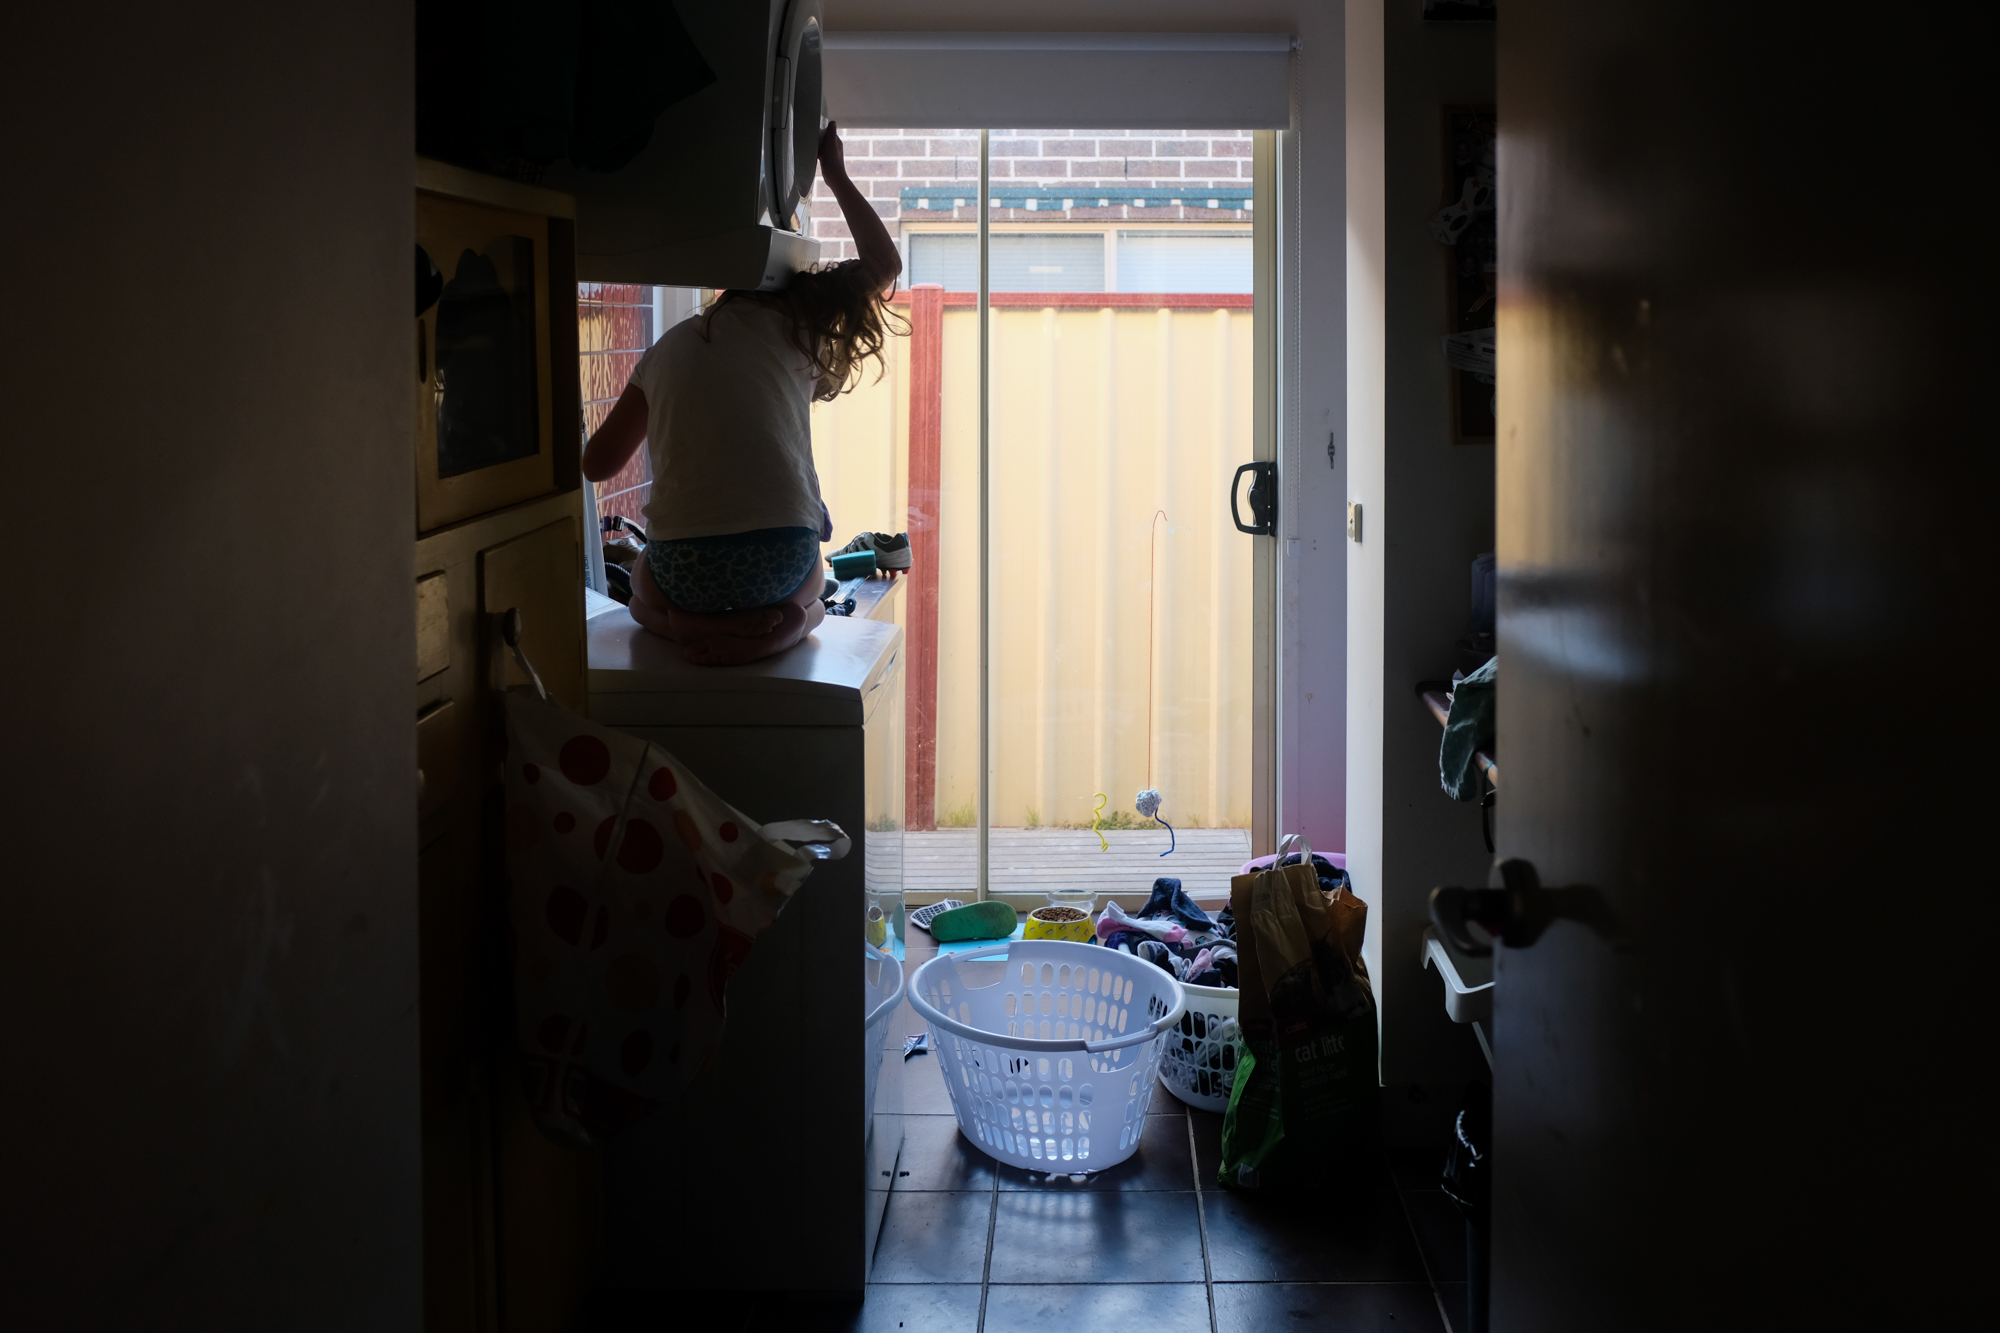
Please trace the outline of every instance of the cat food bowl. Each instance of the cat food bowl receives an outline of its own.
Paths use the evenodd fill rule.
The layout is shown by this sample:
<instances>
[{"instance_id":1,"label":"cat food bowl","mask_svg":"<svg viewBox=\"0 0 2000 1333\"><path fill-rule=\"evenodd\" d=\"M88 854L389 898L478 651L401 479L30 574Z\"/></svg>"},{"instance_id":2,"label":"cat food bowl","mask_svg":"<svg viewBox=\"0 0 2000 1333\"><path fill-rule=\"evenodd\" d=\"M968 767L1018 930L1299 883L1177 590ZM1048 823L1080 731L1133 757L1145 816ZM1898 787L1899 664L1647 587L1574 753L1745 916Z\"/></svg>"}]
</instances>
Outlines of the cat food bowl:
<instances>
[{"instance_id":1,"label":"cat food bowl","mask_svg":"<svg viewBox=\"0 0 2000 1333\"><path fill-rule=\"evenodd\" d=\"M1076 907L1051 905L1036 909L1028 914L1024 932L1024 938L1068 941L1088 944L1094 937L1094 924L1089 913Z\"/></svg>"}]
</instances>

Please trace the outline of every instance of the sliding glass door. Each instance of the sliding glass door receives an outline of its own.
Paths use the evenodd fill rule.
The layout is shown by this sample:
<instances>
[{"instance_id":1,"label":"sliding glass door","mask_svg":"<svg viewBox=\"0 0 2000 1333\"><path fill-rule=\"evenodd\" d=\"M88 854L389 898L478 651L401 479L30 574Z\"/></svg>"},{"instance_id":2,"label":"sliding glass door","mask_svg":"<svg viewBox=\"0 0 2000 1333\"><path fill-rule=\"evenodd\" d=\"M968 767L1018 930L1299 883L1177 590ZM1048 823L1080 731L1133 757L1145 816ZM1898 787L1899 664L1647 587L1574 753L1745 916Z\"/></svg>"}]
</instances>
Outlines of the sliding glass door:
<instances>
[{"instance_id":1,"label":"sliding glass door","mask_svg":"<svg viewBox=\"0 0 2000 1333\"><path fill-rule=\"evenodd\" d=\"M860 162L904 249L906 286L896 303L910 323L881 380L815 410L815 449L839 544L862 529L911 532L916 566L892 604L908 636L907 889L913 902L988 894L1038 903L1057 886L1138 900L1161 874L1214 893L1250 854L1254 825L1269 825L1269 732L1273 537L1244 535L1232 519L1230 485L1241 465L1270 456L1268 327L1269 263L1259 264L1259 164L1269 163L1270 136L1241 132L861 131L848 134L849 169ZM821 243L837 259L842 242L828 230Z\"/></svg>"}]
</instances>

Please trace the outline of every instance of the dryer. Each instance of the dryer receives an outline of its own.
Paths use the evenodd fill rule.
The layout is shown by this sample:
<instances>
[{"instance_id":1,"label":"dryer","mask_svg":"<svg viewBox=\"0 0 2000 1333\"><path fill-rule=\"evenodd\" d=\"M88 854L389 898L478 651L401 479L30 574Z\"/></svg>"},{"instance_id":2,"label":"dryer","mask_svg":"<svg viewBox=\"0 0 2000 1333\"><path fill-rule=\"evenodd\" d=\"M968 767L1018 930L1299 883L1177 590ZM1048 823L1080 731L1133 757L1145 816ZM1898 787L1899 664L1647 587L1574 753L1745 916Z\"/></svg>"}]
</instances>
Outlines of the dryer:
<instances>
[{"instance_id":1,"label":"dryer","mask_svg":"<svg viewBox=\"0 0 2000 1333\"><path fill-rule=\"evenodd\" d=\"M817 141L826 120L821 75L823 0L708 0L675 6L688 34L716 76L713 83L660 113L646 148L618 171L600 174L562 160L547 167L540 183L575 196L578 279L687 287L776 289L817 258L817 245L807 237L807 202L816 172Z\"/></svg>"}]
</instances>

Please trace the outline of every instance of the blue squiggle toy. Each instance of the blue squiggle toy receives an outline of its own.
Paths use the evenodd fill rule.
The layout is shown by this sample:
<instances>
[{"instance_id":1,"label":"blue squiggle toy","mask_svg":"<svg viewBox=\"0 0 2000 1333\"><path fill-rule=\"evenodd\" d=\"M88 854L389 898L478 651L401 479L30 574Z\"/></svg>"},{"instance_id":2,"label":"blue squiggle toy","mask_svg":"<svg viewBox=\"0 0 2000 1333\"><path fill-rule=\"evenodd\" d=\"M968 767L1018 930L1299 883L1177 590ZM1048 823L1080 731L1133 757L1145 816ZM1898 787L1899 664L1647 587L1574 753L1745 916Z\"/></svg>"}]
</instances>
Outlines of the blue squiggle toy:
<instances>
[{"instance_id":1,"label":"blue squiggle toy","mask_svg":"<svg viewBox=\"0 0 2000 1333\"><path fill-rule=\"evenodd\" d=\"M1168 829L1170 836L1170 845L1167 851L1160 853L1162 857L1172 854L1175 849L1177 838L1172 825L1158 815L1162 800L1162 794L1156 789L1149 788L1138 792L1135 802L1136 810L1143 816L1152 818Z\"/></svg>"}]
</instances>

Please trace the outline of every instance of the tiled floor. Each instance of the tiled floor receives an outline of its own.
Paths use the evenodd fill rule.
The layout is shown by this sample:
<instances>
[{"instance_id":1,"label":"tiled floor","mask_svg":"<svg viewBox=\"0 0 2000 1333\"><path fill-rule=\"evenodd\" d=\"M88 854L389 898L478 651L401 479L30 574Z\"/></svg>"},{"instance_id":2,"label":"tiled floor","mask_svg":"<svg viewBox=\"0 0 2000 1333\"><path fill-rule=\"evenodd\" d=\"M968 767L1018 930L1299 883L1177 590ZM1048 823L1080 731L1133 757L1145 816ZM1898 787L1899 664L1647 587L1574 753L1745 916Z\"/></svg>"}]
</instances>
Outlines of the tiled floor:
<instances>
[{"instance_id":1,"label":"tiled floor","mask_svg":"<svg viewBox=\"0 0 2000 1333\"><path fill-rule=\"evenodd\" d=\"M1140 1330L1144 1333L1254 1333L1277 1328L1383 1333L1463 1329L1464 1230L1438 1185L1438 1153L1389 1154L1373 1175L1339 1197L1291 1201L1233 1193L1215 1186L1222 1116L1186 1109L1163 1088L1157 1091L1137 1155L1083 1183L1049 1183L996 1163L960 1135L934 1056L900 1060L902 1037L924 1026L906 1011L892 1025L883 1070L885 1092L900 1086L906 1134L862 1307L816 1307L773 1298L718 1298L711 1309L684 1308L676 1328L841 1333L1021 1333L1054 1329ZM910 967L927 957L913 929Z\"/></svg>"}]
</instances>

